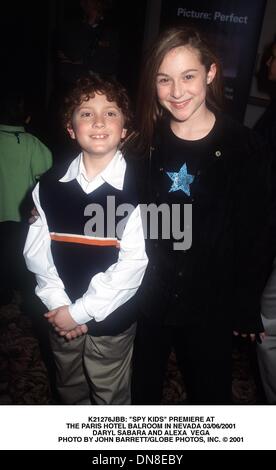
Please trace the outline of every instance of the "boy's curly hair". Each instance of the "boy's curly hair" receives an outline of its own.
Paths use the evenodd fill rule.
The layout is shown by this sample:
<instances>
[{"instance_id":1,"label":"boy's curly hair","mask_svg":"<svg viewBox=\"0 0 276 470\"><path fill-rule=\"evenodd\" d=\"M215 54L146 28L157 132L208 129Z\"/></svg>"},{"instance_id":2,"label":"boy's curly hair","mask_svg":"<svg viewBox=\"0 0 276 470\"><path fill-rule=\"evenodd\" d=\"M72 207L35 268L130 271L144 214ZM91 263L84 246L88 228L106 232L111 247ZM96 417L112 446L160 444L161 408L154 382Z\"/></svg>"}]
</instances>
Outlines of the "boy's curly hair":
<instances>
[{"instance_id":1,"label":"boy's curly hair","mask_svg":"<svg viewBox=\"0 0 276 470\"><path fill-rule=\"evenodd\" d=\"M116 80L110 77L104 78L97 74L93 74L82 77L77 80L65 97L62 112L62 117L63 125L65 129L70 125L72 125L72 119L74 111L80 104L94 97L96 92L97 93L105 95L108 101L115 102L121 111L124 117L125 123L124 125L129 135L132 129L132 113L130 103L127 92L123 86Z\"/></svg>"}]
</instances>

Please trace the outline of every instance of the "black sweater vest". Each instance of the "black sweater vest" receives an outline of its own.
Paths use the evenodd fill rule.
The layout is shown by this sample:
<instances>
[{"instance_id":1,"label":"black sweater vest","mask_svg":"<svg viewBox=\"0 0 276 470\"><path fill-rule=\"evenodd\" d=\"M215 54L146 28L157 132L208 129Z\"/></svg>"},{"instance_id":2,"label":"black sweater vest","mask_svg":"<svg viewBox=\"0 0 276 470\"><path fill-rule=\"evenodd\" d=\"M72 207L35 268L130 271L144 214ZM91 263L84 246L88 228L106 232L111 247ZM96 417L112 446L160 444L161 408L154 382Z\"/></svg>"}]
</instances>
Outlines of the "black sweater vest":
<instances>
[{"instance_id":1,"label":"black sweater vest","mask_svg":"<svg viewBox=\"0 0 276 470\"><path fill-rule=\"evenodd\" d=\"M69 182L63 183L58 180L67 172L65 167L52 168L40 179L40 200L41 206L45 213L50 233L63 234L56 237L52 235L51 249L55 266L64 284L66 292L72 302L83 296L87 290L92 277L100 272L104 272L108 267L117 262L119 251L116 243L108 241L106 237L112 236L107 229L107 221L108 217L115 215L114 227L127 215L120 216L116 215L117 207L122 204L131 204L134 209L137 205L137 197L135 179L133 170L128 163L125 175L123 190L118 190L106 182L90 194L86 194L75 179ZM93 320L87 323L89 334L94 336L115 335L127 329L136 319L136 311L134 297L110 314L107 318L100 322ZM98 214L104 213L104 228L103 233L96 233L97 237L103 237L97 244L87 244L84 235L93 235L93 233L84 233L85 224L94 216L95 212L84 216L85 208L91 204L97 204L102 209Z\"/></svg>"}]
</instances>

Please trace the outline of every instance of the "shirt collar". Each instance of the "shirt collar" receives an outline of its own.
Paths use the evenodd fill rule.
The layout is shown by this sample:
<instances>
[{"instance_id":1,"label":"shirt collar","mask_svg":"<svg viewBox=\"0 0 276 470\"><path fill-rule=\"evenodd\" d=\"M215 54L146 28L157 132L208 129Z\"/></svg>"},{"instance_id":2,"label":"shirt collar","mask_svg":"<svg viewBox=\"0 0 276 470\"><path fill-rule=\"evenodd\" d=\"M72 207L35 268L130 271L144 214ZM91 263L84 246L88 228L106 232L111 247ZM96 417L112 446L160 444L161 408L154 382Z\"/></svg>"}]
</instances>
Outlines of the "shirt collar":
<instances>
[{"instance_id":1,"label":"shirt collar","mask_svg":"<svg viewBox=\"0 0 276 470\"><path fill-rule=\"evenodd\" d=\"M119 190L123 189L124 178L126 166L126 163L121 151L118 150L112 159L102 172L98 174L95 178L101 177L107 183ZM69 182L77 178L82 174L85 176L85 168L83 162L83 157L81 152L71 163L67 171L63 177L59 181L64 183Z\"/></svg>"},{"instance_id":2,"label":"shirt collar","mask_svg":"<svg viewBox=\"0 0 276 470\"><path fill-rule=\"evenodd\" d=\"M13 125L6 125L0 124L0 130L2 130L8 132L25 132L25 130L24 126L17 125L11 126Z\"/></svg>"}]
</instances>

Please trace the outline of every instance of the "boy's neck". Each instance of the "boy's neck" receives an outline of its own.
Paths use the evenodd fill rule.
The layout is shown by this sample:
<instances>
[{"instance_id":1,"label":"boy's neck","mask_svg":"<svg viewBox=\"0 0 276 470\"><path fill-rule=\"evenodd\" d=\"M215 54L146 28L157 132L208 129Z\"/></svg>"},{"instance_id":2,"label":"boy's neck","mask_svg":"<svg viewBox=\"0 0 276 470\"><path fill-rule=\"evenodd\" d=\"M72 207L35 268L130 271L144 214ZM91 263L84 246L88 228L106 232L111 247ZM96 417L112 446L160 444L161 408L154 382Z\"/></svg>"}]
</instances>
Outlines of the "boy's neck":
<instances>
[{"instance_id":1,"label":"boy's neck","mask_svg":"<svg viewBox=\"0 0 276 470\"><path fill-rule=\"evenodd\" d=\"M105 156L100 155L100 157L83 152L83 163L86 171L86 175L89 180L91 180L105 169L114 157L116 153L116 151L115 150L114 154L109 154Z\"/></svg>"}]
</instances>

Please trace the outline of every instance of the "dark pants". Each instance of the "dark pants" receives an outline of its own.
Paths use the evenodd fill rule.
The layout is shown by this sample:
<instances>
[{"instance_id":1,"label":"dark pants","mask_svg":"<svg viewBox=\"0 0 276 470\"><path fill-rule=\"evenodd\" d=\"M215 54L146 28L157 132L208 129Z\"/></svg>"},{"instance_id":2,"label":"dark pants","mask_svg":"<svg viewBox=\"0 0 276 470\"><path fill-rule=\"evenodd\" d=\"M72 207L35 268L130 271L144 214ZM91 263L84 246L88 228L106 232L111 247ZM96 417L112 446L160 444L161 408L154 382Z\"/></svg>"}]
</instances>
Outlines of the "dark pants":
<instances>
[{"instance_id":1,"label":"dark pants","mask_svg":"<svg viewBox=\"0 0 276 470\"><path fill-rule=\"evenodd\" d=\"M185 383L189 404L231 404L232 370L232 333L230 328L225 331L204 326L168 327L152 324L144 317L138 323L134 352L133 385L133 404L159 404L161 400L164 380L168 358L172 347L175 351L177 362Z\"/></svg>"},{"instance_id":2,"label":"dark pants","mask_svg":"<svg viewBox=\"0 0 276 470\"><path fill-rule=\"evenodd\" d=\"M25 285L28 274L23 255L23 250L27 232L27 228L23 223L10 221L0 222L0 260L1 264L0 279L0 288L2 293L8 290L19 289L23 289Z\"/></svg>"}]
</instances>

